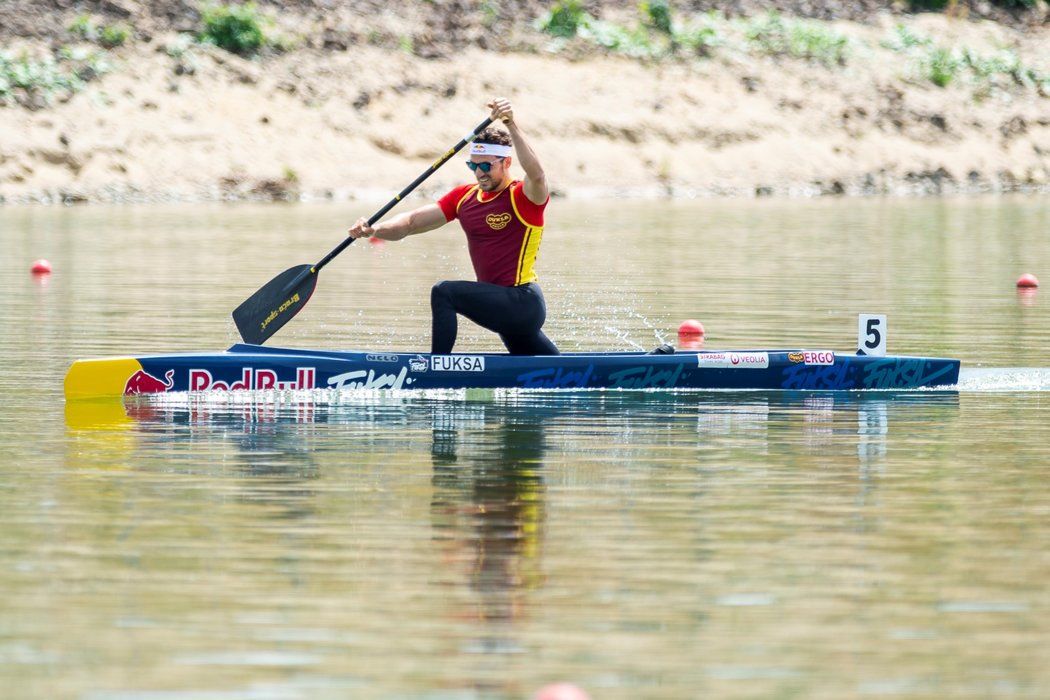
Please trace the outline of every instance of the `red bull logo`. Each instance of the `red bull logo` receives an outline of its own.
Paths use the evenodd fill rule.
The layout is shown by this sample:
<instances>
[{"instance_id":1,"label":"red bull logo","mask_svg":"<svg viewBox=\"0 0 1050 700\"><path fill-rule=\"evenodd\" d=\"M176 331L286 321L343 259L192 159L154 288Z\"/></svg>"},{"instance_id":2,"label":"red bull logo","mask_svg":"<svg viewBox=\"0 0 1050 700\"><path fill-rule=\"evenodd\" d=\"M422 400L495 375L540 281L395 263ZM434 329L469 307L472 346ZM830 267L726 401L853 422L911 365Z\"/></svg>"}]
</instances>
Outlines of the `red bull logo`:
<instances>
[{"instance_id":1,"label":"red bull logo","mask_svg":"<svg viewBox=\"0 0 1050 700\"><path fill-rule=\"evenodd\" d=\"M265 369L242 368L241 379L230 383L214 379L210 371L205 369L190 369L188 387L190 391L227 391L250 390L307 390L316 388L316 368L296 368L296 378L291 381L278 381L277 373L273 370Z\"/></svg>"},{"instance_id":2,"label":"red bull logo","mask_svg":"<svg viewBox=\"0 0 1050 700\"><path fill-rule=\"evenodd\" d=\"M125 395L132 395L154 393L162 393L170 390L174 384L174 370L168 370L165 374L165 382L142 370L137 370L127 381L123 393Z\"/></svg>"}]
</instances>

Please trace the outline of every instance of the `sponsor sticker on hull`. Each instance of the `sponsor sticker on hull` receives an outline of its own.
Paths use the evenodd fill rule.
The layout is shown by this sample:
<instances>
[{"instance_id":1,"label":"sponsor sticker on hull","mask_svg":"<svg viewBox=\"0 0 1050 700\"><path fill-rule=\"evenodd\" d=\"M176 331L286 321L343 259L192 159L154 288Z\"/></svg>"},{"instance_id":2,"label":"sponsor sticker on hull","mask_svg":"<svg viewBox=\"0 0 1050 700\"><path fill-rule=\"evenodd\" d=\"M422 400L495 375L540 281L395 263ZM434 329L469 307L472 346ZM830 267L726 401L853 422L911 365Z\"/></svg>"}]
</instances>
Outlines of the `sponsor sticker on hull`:
<instances>
[{"instance_id":1,"label":"sponsor sticker on hull","mask_svg":"<svg viewBox=\"0 0 1050 700\"><path fill-rule=\"evenodd\" d=\"M243 367L239 381L226 382L214 379L211 371L204 369L189 369L188 387L190 391L284 390L307 390L316 388L316 369L312 367L296 367L295 372L295 379L290 381L280 381L276 371L269 369L254 369L250 367Z\"/></svg>"},{"instance_id":2,"label":"sponsor sticker on hull","mask_svg":"<svg viewBox=\"0 0 1050 700\"><path fill-rule=\"evenodd\" d=\"M160 393L169 391L174 385L174 370L168 370L165 374L165 379L161 380L148 373L143 370L138 370L125 382L124 395L132 395L152 393Z\"/></svg>"},{"instance_id":3,"label":"sponsor sticker on hull","mask_svg":"<svg viewBox=\"0 0 1050 700\"><path fill-rule=\"evenodd\" d=\"M370 362L395 363L399 361L398 355L394 354L366 354L366 360Z\"/></svg>"},{"instance_id":4,"label":"sponsor sticker on hull","mask_svg":"<svg viewBox=\"0 0 1050 700\"><path fill-rule=\"evenodd\" d=\"M430 370L437 372L483 372L485 369L485 358L481 356L457 355L431 355Z\"/></svg>"},{"instance_id":5,"label":"sponsor sticker on hull","mask_svg":"<svg viewBox=\"0 0 1050 700\"><path fill-rule=\"evenodd\" d=\"M763 369L769 367L769 357L767 352L709 352L697 354L697 364L699 368L746 369Z\"/></svg>"},{"instance_id":6,"label":"sponsor sticker on hull","mask_svg":"<svg viewBox=\"0 0 1050 700\"><path fill-rule=\"evenodd\" d=\"M833 365L835 362L835 353L832 351L805 351L801 351L788 353L788 357L789 361L796 364L817 365Z\"/></svg>"}]
</instances>

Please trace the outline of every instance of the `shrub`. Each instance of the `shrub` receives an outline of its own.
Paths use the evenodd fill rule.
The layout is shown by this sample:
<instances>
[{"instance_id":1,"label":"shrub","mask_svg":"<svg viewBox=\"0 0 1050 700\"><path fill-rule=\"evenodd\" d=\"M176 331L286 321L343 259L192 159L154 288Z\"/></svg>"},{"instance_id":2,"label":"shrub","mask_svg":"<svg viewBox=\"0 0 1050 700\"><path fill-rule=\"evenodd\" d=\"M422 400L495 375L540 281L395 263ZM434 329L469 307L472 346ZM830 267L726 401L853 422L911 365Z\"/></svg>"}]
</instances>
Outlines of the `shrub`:
<instances>
[{"instance_id":1,"label":"shrub","mask_svg":"<svg viewBox=\"0 0 1050 700\"><path fill-rule=\"evenodd\" d=\"M114 48L125 44L131 35L131 29L126 25L119 25L103 26L99 32L98 43L106 48Z\"/></svg>"},{"instance_id":2,"label":"shrub","mask_svg":"<svg viewBox=\"0 0 1050 700\"><path fill-rule=\"evenodd\" d=\"M216 5L206 6L202 11L203 30L198 38L203 43L209 43L236 54L247 56L254 55L267 46L276 44L270 36L272 21L260 12L254 2L241 5Z\"/></svg>"},{"instance_id":3,"label":"shrub","mask_svg":"<svg viewBox=\"0 0 1050 700\"><path fill-rule=\"evenodd\" d=\"M668 0L644 0L640 4L640 8L649 26L669 36L673 34L673 24Z\"/></svg>"},{"instance_id":4,"label":"shrub","mask_svg":"<svg viewBox=\"0 0 1050 700\"><path fill-rule=\"evenodd\" d=\"M952 50L941 47L934 47L926 54L923 66L926 77L937 86L945 87L954 80L962 64L960 60Z\"/></svg>"},{"instance_id":5,"label":"shrub","mask_svg":"<svg viewBox=\"0 0 1050 700\"><path fill-rule=\"evenodd\" d=\"M562 0L555 3L549 12L539 20L538 25L541 30L556 37L563 38L572 38L576 36L580 29L588 25L593 19L586 11L578 0Z\"/></svg>"}]
</instances>

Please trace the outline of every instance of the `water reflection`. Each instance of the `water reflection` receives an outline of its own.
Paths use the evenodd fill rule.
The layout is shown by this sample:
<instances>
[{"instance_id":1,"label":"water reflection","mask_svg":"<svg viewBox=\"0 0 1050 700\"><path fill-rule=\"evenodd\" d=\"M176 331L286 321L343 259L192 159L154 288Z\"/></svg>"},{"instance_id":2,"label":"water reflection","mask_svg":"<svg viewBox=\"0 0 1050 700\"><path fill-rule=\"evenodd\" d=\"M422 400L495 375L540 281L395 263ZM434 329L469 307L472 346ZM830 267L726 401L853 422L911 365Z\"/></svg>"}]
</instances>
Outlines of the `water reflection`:
<instances>
[{"instance_id":1,"label":"water reflection","mask_svg":"<svg viewBox=\"0 0 1050 700\"><path fill-rule=\"evenodd\" d=\"M503 625L522 617L526 592L543 584L541 561L545 525L546 489L544 481L545 421L550 419L551 410L489 410L485 404L450 413L436 412L433 428L433 499L431 509L435 541L440 544L443 560L465 575L478 598L469 615L488 624L486 635L477 641L477 651L494 652L521 651L503 631Z\"/></svg>"},{"instance_id":2,"label":"water reflection","mask_svg":"<svg viewBox=\"0 0 1050 700\"><path fill-rule=\"evenodd\" d=\"M662 450L673 450L678 468L696 468L698 483L708 469L739 468L757 475L774 463L835 470L861 501L869 497L886 468L888 441L895 430L907 438L929 437L958 413L957 392L853 393L777 392L588 392L572 394L480 392L472 396L302 394L293 396L189 397L110 404L68 404L66 414L72 465L151 470L159 464L168 472L235 479L240 500L265 506L272 517L300 519L315 513L317 495L312 485L348 468L355 478L389 483L425 469L431 474L430 522L443 557L457 566L478 596L474 618L504 623L520 616L525 592L542 584L542 558L547 492L547 456L553 442L559 469L586 461L585 454L597 454L660 477L652 465L662 463Z\"/></svg>"},{"instance_id":3,"label":"water reflection","mask_svg":"<svg viewBox=\"0 0 1050 700\"><path fill-rule=\"evenodd\" d=\"M528 689L507 684L518 662L546 643L548 629L585 630L555 648L633 667L633 639L662 629L679 641L721 638L732 615L756 613L753 632L777 635L759 624L764 608L791 616L783 602L797 595L828 596L828 584L798 582L770 561L840 575L843 553L884 544L887 501L922 458L912 456L915 444L952 444L937 433L958 424L959 397L956 393L626 392L543 393L481 392L438 396L333 394L146 399L90 412L70 403L66 413L71 470L111 470L106 502L126 514L121 539L83 545L122 552L130 546L192 553L180 566L183 578L223 582L230 595L213 594L211 585L199 588L240 620L217 651L272 652L257 627L264 623L275 638L309 629L309 639L347 639L346 653L302 640L280 651L336 660L368 678L372 661L401 647L390 625L404 629L427 658L455 659L441 675L449 687L490 697L521 697ZM206 659L214 644L185 643L180 654ZM207 527L150 529L150 521L207 523ZM686 660L666 651L663 663L681 670ZM796 668L790 663L765 659L771 669ZM140 602L139 618L154 615L148 603ZM293 607L274 608L274 600L296 601ZM154 587L164 597L182 594Z\"/></svg>"}]
</instances>

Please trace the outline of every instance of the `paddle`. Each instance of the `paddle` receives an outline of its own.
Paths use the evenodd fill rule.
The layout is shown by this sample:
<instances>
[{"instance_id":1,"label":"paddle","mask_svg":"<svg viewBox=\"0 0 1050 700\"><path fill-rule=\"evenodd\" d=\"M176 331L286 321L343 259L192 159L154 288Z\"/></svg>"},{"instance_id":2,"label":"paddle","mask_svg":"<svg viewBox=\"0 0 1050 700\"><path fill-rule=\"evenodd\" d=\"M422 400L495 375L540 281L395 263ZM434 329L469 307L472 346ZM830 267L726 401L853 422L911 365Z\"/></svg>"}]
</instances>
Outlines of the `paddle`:
<instances>
[{"instance_id":1,"label":"paddle","mask_svg":"<svg viewBox=\"0 0 1050 700\"><path fill-rule=\"evenodd\" d=\"M242 339L247 343L261 345L282 327L303 308L314 292L319 271L347 247L354 242L354 238L347 237L321 260L313 265L306 264L293 267L282 272L261 288L234 310L232 315ZM399 202L491 124L492 118L487 118L444 154L402 191L368 219L368 224L372 226Z\"/></svg>"}]
</instances>

